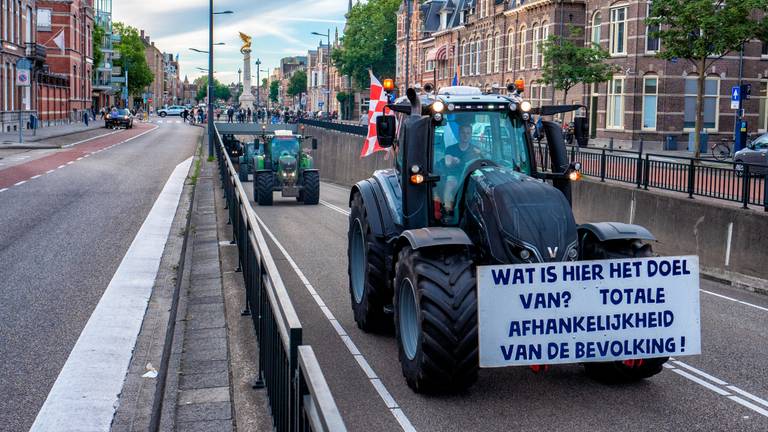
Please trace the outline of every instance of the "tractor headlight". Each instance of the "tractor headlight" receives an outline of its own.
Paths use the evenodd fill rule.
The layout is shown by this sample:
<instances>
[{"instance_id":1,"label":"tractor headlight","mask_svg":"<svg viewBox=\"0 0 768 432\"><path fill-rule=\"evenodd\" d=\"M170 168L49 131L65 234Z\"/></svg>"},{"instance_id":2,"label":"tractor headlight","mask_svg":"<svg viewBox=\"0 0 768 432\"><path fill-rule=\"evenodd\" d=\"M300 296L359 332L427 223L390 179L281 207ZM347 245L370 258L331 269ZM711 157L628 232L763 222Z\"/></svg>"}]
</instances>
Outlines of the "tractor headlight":
<instances>
[{"instance_id":1,"label":"tractor headlight","mask_svg":"<svg viewBox=\"0 0 768 432\"><path fill-rule=\"evenodd\" d=\"M531 255L529 251L526 249L522 249L519 254L520 258L524 261L529 259Z\"/></svg>"},{"instance_id":2,"label":"tractor headlight","mask_svg":"<svg viewBox=\"0 0 768 432\"><path fill-rule=\"evenodd\" d=\"M432 108L433 112L437 113L441 113L445 108L445 106L443 102L441 101L436 101L432 104Z\"/></svg>"},{"instance_id":3,"label":"tractor headlight","mask_svg":"<svg viewBox=\"0 0 768 432\"><path fill-rule=\"evenodd\" d=\"M518 107L516 103L510 103L509 106L508 105L510 111L516 111Z\"/></svg>"},{"instance_id":4,"label":"tractor headlight","mask_svg":"<svg viewBox=\"0 0 768 432\"><path fill-rule=\"evenodd\" d=\"M526 113L530 112L532 108L531 103L527 101L523 101L520 105L521 110Z\"/></svg>"},{"instance_id":5,"label":"tractor headlight","mask_svg":"<svg viewBox=\"0 0 768 432\"><path fill-rule=\"evenodd\" d=\"M440 113L435 113L433 116L434 121L437 122L441 122L443 118L443 115Z\"/></svg>"}]
</instances>

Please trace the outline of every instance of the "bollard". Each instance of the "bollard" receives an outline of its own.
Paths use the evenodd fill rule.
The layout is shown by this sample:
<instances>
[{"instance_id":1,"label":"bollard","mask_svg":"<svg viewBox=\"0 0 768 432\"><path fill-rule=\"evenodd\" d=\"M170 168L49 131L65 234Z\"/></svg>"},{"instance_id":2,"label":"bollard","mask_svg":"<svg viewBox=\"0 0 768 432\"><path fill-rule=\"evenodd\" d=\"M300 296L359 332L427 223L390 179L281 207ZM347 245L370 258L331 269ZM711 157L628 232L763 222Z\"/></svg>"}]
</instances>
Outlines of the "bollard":
<instances>
[{"instance_id":1,"label":"bollard","mask_svg":"<svg viewBox=\"0 0 768 432\"><path fill-rule=\"evenodd\" d=\"M642 155L643 152L644 146L644 139L642 138L640 138L639 147L639 151Z\"/></svg>"},{"instance_id":2,"label":"bollard","mask_svg":"<svg viewBox=\"0 0 768 432\"><path fill-rule=\"evenodd\" d=\"M609 147L610 151L613 151L614 147L614 139L612 136L609 140Z\"/></svg>"}]
</instances>

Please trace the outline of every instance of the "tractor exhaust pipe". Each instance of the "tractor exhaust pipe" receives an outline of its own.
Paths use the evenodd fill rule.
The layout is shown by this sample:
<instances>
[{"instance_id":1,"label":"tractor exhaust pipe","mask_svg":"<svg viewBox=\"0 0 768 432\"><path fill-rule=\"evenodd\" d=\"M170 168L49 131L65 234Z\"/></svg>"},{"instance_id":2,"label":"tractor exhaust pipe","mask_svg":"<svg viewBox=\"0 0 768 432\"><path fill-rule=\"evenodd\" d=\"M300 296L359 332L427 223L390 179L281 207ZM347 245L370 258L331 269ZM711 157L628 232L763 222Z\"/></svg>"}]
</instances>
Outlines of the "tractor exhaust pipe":
<instances>
[{"instance_id":1,"label":"tractor exhaust pipe","mask_svg":"<svg viewBox=\"0 0 768 432\"><path fill-rule=\"evenodd\" d=\"M412 88L408 88L406 92L407 99L408 99L411 105L411 116L421 116L422 112L421 103L416 90Z\"/></svg>"},{"instance_id":2,"label":"tractor exhaust pipe","mask_svg":"<svg viewBox=\"0 0 768 432\"><path fill-rule=\"evenodd\" d=\"M551 171L554 173L564 173L569 169L570 165L567 149L563 137L561 125L552 121L543 121L542 123L546 137L551 163ZM561 179L553 179L553 186L562 192L570 204L571 202L571 182L566 178Z\"/></svg>"}]
</instances>

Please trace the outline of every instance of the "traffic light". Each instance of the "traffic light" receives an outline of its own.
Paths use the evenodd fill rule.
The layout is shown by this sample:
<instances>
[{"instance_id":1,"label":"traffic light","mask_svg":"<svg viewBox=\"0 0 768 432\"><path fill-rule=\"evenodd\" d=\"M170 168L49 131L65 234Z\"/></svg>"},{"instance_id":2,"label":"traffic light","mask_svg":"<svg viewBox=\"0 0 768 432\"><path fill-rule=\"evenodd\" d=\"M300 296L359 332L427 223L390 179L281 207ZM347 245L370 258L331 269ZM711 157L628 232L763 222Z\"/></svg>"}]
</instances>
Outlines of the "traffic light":
<instances>
[{"instance_id":1,"label":"traffic light","mask_svg":"<svg viewBox=\"0 0 768 432\"><path fill-rule=\"evenodd\" d=\"M743 100L747 100L751 99L751 95L752 85L750 84L742 84L740 89L741 91L741 96Z\"/></svg>"}]
</instances>

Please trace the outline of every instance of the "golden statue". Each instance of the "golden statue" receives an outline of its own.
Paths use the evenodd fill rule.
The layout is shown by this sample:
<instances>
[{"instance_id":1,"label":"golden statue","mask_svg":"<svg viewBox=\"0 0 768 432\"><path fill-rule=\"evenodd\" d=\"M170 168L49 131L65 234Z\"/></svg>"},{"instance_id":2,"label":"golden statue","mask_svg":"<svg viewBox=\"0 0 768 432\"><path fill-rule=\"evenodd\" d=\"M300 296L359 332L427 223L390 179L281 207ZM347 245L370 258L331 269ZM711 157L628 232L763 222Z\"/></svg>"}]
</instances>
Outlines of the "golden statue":
<instances>
[{"instance_id":1,"label":"golden statue","mask_svg":"<svg viewBox=\"0 0 768 432\"><path fill-rule=\"evenodd\" d=\"M240 51L243 55L244 54L251 51L251 47L252 37L245 34L239 31L239 35L244 44L241 48Z\"/></svg>"}]
</instances>

